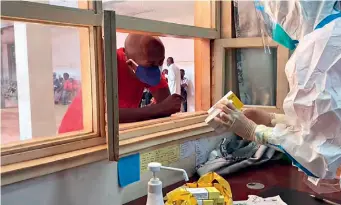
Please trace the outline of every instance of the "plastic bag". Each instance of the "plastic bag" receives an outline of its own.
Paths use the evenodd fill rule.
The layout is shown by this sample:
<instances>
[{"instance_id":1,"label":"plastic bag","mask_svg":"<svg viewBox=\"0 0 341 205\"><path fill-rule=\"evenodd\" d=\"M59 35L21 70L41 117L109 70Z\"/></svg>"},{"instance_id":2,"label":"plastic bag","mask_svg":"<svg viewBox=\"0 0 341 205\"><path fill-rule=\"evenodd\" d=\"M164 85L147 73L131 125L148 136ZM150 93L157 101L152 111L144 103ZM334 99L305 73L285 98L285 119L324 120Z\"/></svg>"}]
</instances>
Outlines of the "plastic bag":
<instances>
[{"instance_id":1,"label":"plastic bag","mask_svg":"<svg viewBox=\"0 0 341 205\"><path fill-rule=\"evenodd\" d=\"M186 183L184 186L174 190L168 193L165 198L166 202L165 205L185 205L183 204L192 205L197 205L197 202L194 196L189 192L180 188L199 188L214 187L219 191L222 196L224 196L224 204L227 205L231 205L233 204L232 193L231 188L229 184L224 178L217 174L213 172L211 172L204 175L196 182L192 183Z\"/></svg>"}]
</instances>

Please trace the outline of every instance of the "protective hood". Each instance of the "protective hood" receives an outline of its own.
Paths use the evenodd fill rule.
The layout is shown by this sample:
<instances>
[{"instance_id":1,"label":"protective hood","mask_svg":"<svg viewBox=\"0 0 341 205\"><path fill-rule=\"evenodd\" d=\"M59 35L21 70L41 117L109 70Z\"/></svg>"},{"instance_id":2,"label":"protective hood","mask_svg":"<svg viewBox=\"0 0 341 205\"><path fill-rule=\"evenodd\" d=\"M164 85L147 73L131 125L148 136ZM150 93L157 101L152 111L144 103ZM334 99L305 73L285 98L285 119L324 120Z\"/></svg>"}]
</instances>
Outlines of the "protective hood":
<instances>
[{"instance_id":1,"label":"protective hood","mask_svg":"<svg viewBox=\"0 0 341 205\"><path fill-rule=\"evenodd\" d=\"M255 5L260 23L260 28L269 36L274 40L279 43L290 49L294 49L299 41L306 35L314 31L314 30L323 20L330 15L339 12L337 6L337 1L321 0L322 1L302 0L279 1L267 0L255 0Z\"/></svg>"}]
</instances>

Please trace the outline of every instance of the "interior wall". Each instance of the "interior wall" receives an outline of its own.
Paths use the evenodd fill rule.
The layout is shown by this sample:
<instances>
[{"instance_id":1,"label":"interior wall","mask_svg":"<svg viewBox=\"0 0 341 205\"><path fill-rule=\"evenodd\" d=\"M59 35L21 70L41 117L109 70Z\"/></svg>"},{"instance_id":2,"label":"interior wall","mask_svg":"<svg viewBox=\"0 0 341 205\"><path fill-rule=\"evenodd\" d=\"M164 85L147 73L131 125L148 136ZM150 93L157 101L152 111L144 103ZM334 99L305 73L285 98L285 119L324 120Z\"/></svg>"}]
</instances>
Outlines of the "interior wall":
<instances>
[{"instance_id":1,"label":"interior wall","mask_svg":"<svg viewBox=\"0 0 341 205\"><path fill-rule=\"evenodd\" d=\"M152 177L150 173L143 174L139 182L129 185L123 189L118 187L117 172L117 163L105 161L101 161L83 166L36 178L13 184L1 187L1 204L6 205L25 205L29 204L50 205L120 205L140 197L146 195L147 191L147 182ZM161 171L159 177L165 187L181 180L182 180L182 174L177 172ZM169 166L172 166L186 169L190 177L195 171L195 155L177 162ZM222 137L218 136L210 137L207 145L209 149L213 149Z\"/></svg>"}]
</instances>

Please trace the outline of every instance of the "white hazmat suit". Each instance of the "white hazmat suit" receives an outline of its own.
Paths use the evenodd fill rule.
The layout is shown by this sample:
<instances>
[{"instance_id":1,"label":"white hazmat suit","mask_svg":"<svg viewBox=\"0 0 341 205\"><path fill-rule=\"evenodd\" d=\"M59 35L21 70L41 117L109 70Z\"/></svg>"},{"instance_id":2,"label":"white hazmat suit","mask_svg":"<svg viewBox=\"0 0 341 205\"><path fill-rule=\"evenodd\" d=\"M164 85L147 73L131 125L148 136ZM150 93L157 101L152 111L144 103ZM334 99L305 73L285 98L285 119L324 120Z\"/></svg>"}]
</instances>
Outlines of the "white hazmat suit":
<instances>
[{"instance_id":1,"label":"white hazmat suit","mask_svg":"<svg viewBox=\"0 0 341 205\"><path fill-rule=\"evenodd\" d=\"M261 19L265 21L263 28L276 41L288 47L298 45L286 65L285 71L290 85L290 90L284 101L283 107L285 115L273 115L274 128L263 125L257 125L236 109L228 102L217 107L223 111L214 121L220 125L218 130L222 130L234 132L244 138L257 141L258 143L270 145L285 153L293 160L294 164L308 175L325 179L339 179L341 168L341 15L337 10L335 1L322 1L316 2L292 0L294 1L256 1L256 8L261 12ZM278 34L279 30L286 33Z\"/></svg>"}]
</instances>

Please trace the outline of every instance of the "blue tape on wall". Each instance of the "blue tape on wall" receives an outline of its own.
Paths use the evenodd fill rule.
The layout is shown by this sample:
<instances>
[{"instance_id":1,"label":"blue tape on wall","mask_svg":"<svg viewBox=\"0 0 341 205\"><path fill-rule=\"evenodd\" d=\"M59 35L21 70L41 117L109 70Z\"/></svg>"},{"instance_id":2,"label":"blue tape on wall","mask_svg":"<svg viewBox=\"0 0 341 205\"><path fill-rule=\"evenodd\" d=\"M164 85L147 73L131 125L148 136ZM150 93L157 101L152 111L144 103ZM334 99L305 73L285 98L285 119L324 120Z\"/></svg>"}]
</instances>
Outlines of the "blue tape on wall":
<instances>
[{"instance_id":1,"label":"blue tape on wall","mask_svg":"<svg viewBox=\"0 0 341 205\"><path fill-rule=\"evenodd\" d=\"M119 185L120 187L124 187L140 180L140 154L138 153L136 154L130 155L119 159L118 164L118 179Z\"/></svg>"}]
</instances>

